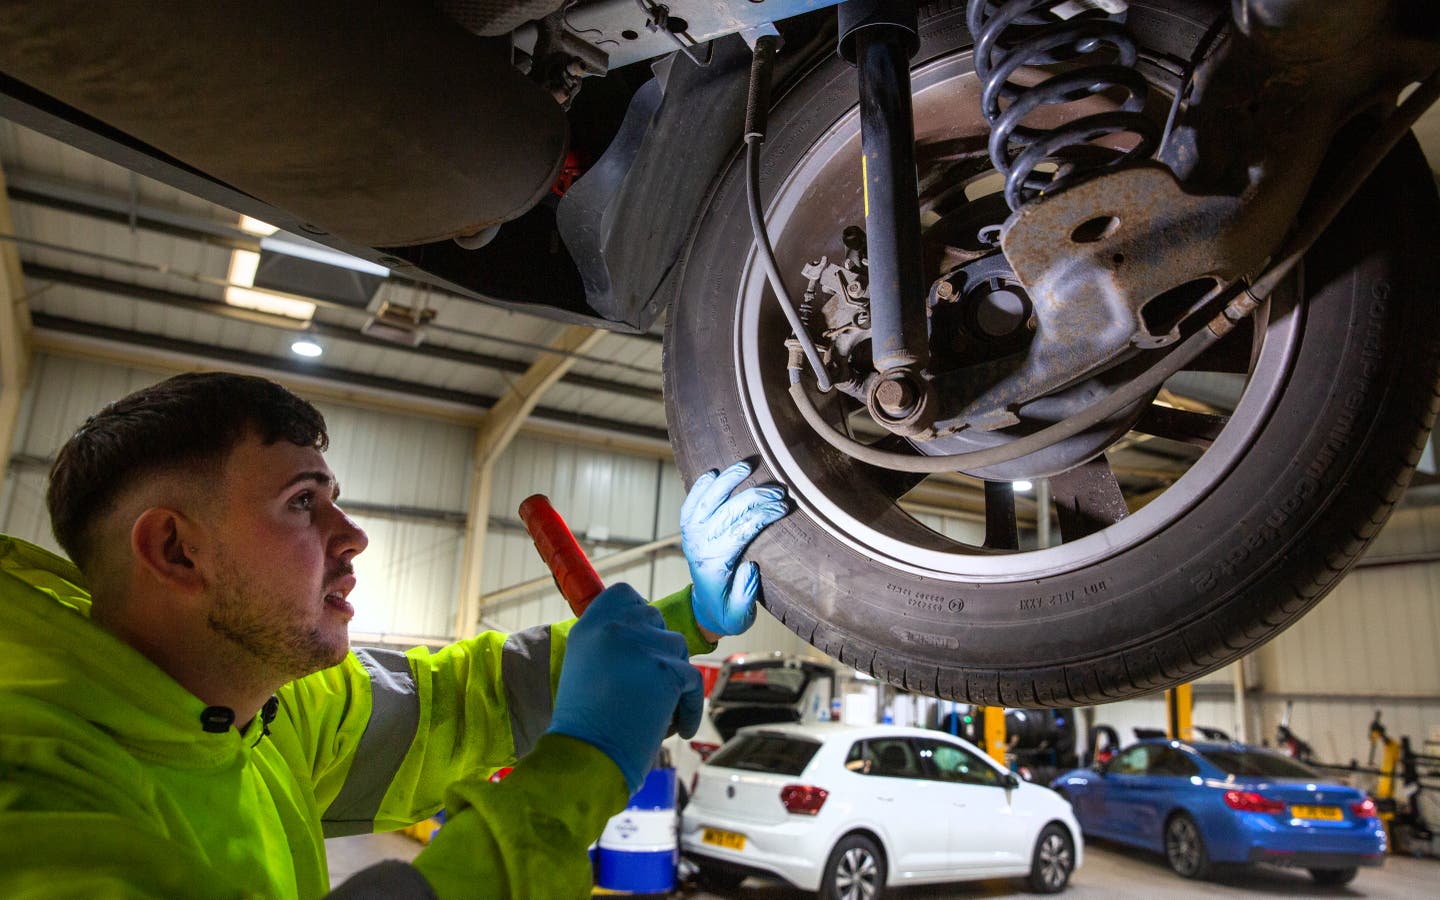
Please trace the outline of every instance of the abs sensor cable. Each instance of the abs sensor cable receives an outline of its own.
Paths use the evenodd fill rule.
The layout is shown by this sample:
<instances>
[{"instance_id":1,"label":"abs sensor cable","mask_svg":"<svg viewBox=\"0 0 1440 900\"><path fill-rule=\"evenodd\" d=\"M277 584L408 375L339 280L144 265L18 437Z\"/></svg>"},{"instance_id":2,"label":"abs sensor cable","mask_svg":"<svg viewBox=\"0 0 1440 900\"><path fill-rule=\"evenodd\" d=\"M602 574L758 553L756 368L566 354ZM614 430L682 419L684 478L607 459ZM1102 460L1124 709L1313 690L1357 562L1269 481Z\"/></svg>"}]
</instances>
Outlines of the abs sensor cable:
<instances>
[{"instance_id":1,"label":"abs sensor cable","mask_svg":"<svg viewBox=\"0 0 1440 900\"><path fill-rule=\"evenodd\" d=\"M980 450L932 456L888 452L854 440L830 426L812 403L797 366L789 367L789 393L802 417L827 443L858 461L897 472L934 473L983 468L1024 457L1097 425L1156 389L1228 334L1266 299L1296 266L1376 168L1425 111L1440 98L1440 72L1431 73L1364 142L1345 171L1254 281L1239 279L1227 286L1228 303L1213 319L1142 374L1075 415L1006 444ZM748 200L752 230L770 285L815 375L821 393L831 391L832 383L783 283L761 211L759 192L759 151L764 139L776 38L759 37L754 50L745 132Z\"/></svg>"}]
</instances>

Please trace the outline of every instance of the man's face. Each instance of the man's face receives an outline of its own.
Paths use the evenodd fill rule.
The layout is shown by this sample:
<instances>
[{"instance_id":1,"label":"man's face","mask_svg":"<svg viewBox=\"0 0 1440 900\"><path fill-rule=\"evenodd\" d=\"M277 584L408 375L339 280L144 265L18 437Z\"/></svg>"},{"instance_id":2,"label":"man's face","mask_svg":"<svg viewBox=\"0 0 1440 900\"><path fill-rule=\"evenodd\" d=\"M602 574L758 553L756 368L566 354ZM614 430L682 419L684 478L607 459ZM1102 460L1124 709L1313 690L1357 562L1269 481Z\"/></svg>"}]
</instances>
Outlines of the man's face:
<instances>
[{"instance_id":1,"label":"man's face","mask_svg":"<svg viewBox=\"0 0 1440 900\"><path fill-rule=\"evenodd\" d=\"M207 615L211 629L260 660L275 675L290 680L341 662L349 648L347 625L354 613L346 598L355 585L350 561L368 545L367 535L337 507L339 486L319 451L282 440L268 446L252 435L236 447L223 466L218 500L208 526L216 537Z\"/></svg>"}]
</instances>

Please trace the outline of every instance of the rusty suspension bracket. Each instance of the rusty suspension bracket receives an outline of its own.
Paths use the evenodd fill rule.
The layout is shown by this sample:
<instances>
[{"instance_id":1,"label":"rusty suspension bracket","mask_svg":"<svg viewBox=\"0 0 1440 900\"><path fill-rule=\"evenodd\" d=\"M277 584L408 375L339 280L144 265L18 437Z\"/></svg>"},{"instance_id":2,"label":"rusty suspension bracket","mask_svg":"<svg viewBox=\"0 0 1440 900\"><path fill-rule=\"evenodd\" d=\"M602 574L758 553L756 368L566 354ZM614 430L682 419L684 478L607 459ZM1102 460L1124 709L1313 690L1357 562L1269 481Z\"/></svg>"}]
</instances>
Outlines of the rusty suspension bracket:
<instances>
[{"instance_id":1,"label":"rusty suspension bracket","mask_svg":"<svg viewBox=\"0 0 1440 900\"><path fill-rule=\"evenodd\" d=\"M1239 321L1251 314L1296 266L1353 195L1425 111L1440 99L1440 67L1432 71L1397 109L1381 123L1356 152L1325 196L1315 204L1266 268L1252 283L1240 278L1225 287L1220 295L1227 300L1222 310L1203 327L1178 344L1145 373L1071 418L997 447L952 454L920 456L883 451L848 438L826 422L810 400L799 377L798 359L792 354L789 392L803 418L825 441L855 459L882 468L915 473L932 473L979 469L1021 458L1085 430L1159 387L1229 333Z\"/></svg>"},{"instance_id":2,"label":"rusty suspension bracket","mask_svg":"<svg viewBox=\"0 0 1440 900\"><path fill-rule=\"evenodd\" d=\"M1034 304L1038 330L1021 367L996 383L979 383L959 372L938 387L942 397L964 397L964 408L943 410L933 426L940 433L973 427L989 430L1014 424L1011 411L1078 378L1102 371L1138 351L1167 347L1180 340L1180 323L1216 300L1230 284L1260 270L1274 255L1296 220L1334 135L1359 113L1392 106L1400 88L1429 74L1440 61L1440 40L1407 26L1403 0L1245 0L1235 3L1227 36L1207 58L1196 62L1186 102L1155 161L1100 173L1024 204L1005 223L1001 237L1005 255Z\"/></svg>"}]
</instances>

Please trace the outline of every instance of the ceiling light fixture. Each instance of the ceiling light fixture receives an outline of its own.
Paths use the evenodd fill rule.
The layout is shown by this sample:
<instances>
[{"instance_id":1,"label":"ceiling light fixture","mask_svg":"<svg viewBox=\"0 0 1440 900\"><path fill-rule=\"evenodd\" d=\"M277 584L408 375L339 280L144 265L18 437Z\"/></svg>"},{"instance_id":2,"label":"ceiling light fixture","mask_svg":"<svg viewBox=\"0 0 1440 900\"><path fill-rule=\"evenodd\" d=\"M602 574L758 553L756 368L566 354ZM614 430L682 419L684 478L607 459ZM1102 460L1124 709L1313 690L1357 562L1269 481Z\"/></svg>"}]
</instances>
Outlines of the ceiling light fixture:
<instances>
[{"instance_id":1,"label":"ceiling light fixture","mask_svg":"<svg viewBox=\"0 0 1440 900\"><path fill-rule=\"evenodd\" d=\"M294 353L303 357L313 358L321 356L323 352L323 348L319 344L307 339L303 339L293 342L290 349Z\"/></svg>"},{"instance_id":2,"label":"ceiling light fixture","mask_svg":"<svg viewBox=\"0 0 1440 900\"><path fill-rule=\"evenodd\" d=\"M234 250L231 256L224 295L225 302L230 305L276 315L308 321L314 317L316 305L298 298L263 290L258 290L253 287L260 260L260 252L247 250Z\"/></svg>"},{"instance_id":3,"label":"ceiling light fixture","mask_svg":"<svg viewBox=\"0 0 1440 900\"><path fill-rule=\"evenodd\" d=\"M278 227L246 215L242 215L239 227L246 232L264 237L271 235L278 231Z\"/></svg>"},{"instance_id":4,"label":"ceiling light fixture","mask_svg":"<svg viewBox=\"0 0 1440 900\"><path fill-rule=\"evenodd\" d=\"M1012 482L1012 490L1019 492L1026 492L1032 490L1033 486L1032 482L1028 480L1021 480Z\"/></svg>"},{"instance_id":5,"label":"ceiling light fixture","mask_svg":"<svg viewBox=\"0 0 1440 900\"><path fill-rule=\"evenodd\" d=\"M307 241L303 242L287 236L269 236L261 238L261 247L263 251L304 259L322 264L379 277L389 277L390 269L378 264Z\"/></svg>"}]
</instances>

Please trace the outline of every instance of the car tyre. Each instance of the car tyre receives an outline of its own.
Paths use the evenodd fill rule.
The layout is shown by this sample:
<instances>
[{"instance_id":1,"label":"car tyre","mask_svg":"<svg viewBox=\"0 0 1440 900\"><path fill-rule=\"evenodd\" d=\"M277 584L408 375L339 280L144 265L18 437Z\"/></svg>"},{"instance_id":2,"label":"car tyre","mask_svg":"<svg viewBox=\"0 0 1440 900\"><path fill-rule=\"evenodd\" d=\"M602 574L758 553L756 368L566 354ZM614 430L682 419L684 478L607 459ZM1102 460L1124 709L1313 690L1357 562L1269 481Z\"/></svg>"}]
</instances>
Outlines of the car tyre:
<instances>
[{"instance_id":1,"label":"car tyre","mask_svg":"<svg viewBox=\"0 0 1440 900\"><path fill-rule=\"evenodd\" d=\"M1028 887L1035 893L1050 894L1062 892L1067 886L1075 865L1075 855L1073 839L1065 827L1056 823L1050 823L1041 831L1033 851L1031 871L1028 880Z\"/></svg>"},{"instance_id":2,"label":"car tyre","mask_svg":"<svg viewBox=\"0 0 1440 900\"><path fill-rule=\"evenodd\" d=\"M852 834L841 839L832 851L824 869L819 896L823 900L880 900L884 895L887 871L884 855L874 841L864 835Z\"/></svg>"},{"instance_id":3,"label":"car tyre","mask_svg":"<svg viewBox=\"0 0 1440 900\"><path fill-rule=\"evenodd\" d=\"M1167 822L1165 828L1165 855L1170 868L1183 878L1204 880L1211 873L1211 863L1199 827L1193 818L1184 812L1173 815Z\"/></svg>"},{"instance_id":4,"label":"car tyre","mask_svg":"<svg viewBox=\"0 0 1440 900\"><path fill-rule=\"evenodd\" d=\"M1404 140L1306 258L1301 301L1292 314L1278 314L1292 290L1276 291L1272 353L1247 392L1253 398L1229 425L1234 466L1218 455L1129 521L1130 540L1102 553L1071 545L1007 555L966 554L894 504L907 482L848 458L812 432L789 397L783 341L791 332L754 264L742 154L716 184L676 284L665 337L664 394L677 463L687 483L738 458L760 456L754 480L786 482L797 508L758 537L748 552L764 574L763 604L784 625L828 655L911 691L986 705L1057 708L1113 702L1195 679L1267 642L1321 600L1365 550L1403 494L1435 416L1440 306L1428 300L1434 292L1436 197L1429 168L1413 139ZM775 96L760 189L774 219L771 237L793 291L802 287L800 264L836 242L847 209L789 214L791 200L831 183L813 175L856 104L854 69L833 54ZM1146 59L1187 58L1222 4L1184 0L1134 0L1127 19ZM916 72L967 59L966 3L927 3ZM993 579L968 569L967 555L1005 563L1007 573ZM920 547L940 547L930 564L909 558Z\"/></svg>"},{"instance_id":5,"label":"car tyre","mask_svg":"<svg viewBox=\"0 0 1440 900\"><path fill-rule=\"evenodd\" d=\"M1349 867L1345 868L1318 868L1309 870L1312 879L1319 885L1338 886L1347 884L1354 880L1358 873L1358 867Z\"/></svg>"}]
</instances>

